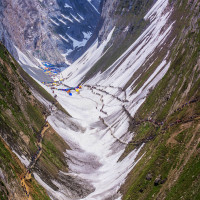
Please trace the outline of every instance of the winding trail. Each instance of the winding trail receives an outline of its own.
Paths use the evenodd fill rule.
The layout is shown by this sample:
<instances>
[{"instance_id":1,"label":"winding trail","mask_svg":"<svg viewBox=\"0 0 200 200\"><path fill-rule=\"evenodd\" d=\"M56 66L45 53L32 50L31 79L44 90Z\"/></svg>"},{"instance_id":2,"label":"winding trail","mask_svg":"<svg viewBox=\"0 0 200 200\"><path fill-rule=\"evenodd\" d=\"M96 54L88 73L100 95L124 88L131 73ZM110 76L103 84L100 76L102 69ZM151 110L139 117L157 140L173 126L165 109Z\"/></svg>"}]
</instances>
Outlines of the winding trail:
<instances>
[{"instance_id":1,"label":"winding trail","mask_svg":"<svg viewBox=\"0 0 200 200\"><path fill-rule=\"evenodd\" d=\"M89 88L94 95L98 95L100 96L100 100L102 103L102 107L99 111L107 115L108 115L103 109L105 105L103 99L103 95L94 91L95 90L99 91L111 96L115 99L116 99L122 103L123 103L122 108L128 117L130 123L134 123L135 126L137 126L147 122L151 124L156 128L160 128L161 127L164 132L169 128L173 126L181 123L185 123L196 120L199 120L199 116L192 116L185 120L183 120L179 119L175 121L164 127L165 120L160 122L150 119L146 119L138 121L133 117L132 117L130 113L125 106L124 103L129 101L126 100L126 91L125 94L125 100L123 100L119 98L114 95L107 92L102 89L99 89L95 86L106 88L108 88L106 86L94 85L96 86L85 85L88 89ZM105 126L109 129L112 136L119 142L123 144L129 144L116 137L113 132L111 127L105 122L104 118L103 118L99 116L99 118ZM198 102L199 100L200 99L196 98L182 105L173 112L180 112L185 106L189 106L194 103ZM150 137L146 138L141 142L146 143L154 139L156 137L154 136L148 136ZM109 86L109 87L117 89L123 91L123 88L117 88ZM128 143L134 145L138 145L138 143L130 142Z\"/></svg>"},{"instance_id":2,"label":"winding trail","mask_svg":"<svg viewBox=\"0 0 200 200\"><path fill-rule=\"evenodd\" d=\"M104 88L97 88L101 86L96 86L84 85L86 92L85 96L81 91L79 95L80 97L74 100L81 100L85 103L92 104L91 112L98 111L95 117L97 117L97 121L99 121L103 132L102 133L106 132L107 136L106 137L112 140L116 147L121 146L126 147L126 145L133 145L139 147L143 144L150 142L155 139L157 132L156 134L152 132L152 135L144 137L138 141L134 141L134 139L131 141L129 140L125 142L123 135L120 135L115 132L115 125L109 117L110 109L106 107L112 107L116 105L119 106L115 110L120 112L119 117L122 113L128 127L128 121L134 128L142 124L148 123L154 127L158 130L159 134L164 134L168 128L177 124L185 123L189 120L199 120L199 117L195 117L191 116L190 118L181 120L181 119L177 120L173 122L169 122L165 120L161 121L157 121L151 118L143 119L137 119L130 114L132 113L128 110L132 103L131 101L127 101L126 96L126 91L125 93L122 88L116 88L112 91L108 90L113 87L107 87L107 91L105 91ZM182 110L185 106L189 106L194 103L198 101L195 99L181 106L173 112L178 112ZM76 162L72 157L71 162L73 167L77 167ZM83 161L85 161L85 156L82 161L82 157L80 158L81 166ZM87 178L89 176L84 174L86 172L79 171ZM61 84L57 86L62 86L69 87L61 83ZM70 98L69 103L72 101L75 106L75 103ZM94 171L99 171L94 166ZM95 146L98 141L99 140L95 140ZM61 97L65 96L66 92L62 92L65 94ZM103 157L106 161L107 157ZM92 176L95 172L91 172ZM57 87L52 90L57 90ZM82 136L77 136L78 139ZM75 153L80 153L75 150ZM96 154L101 158L101 155ZM147 115L151 113L146 113ZM93 180L91 178L91 183ZM96 111L95 109L96 106ZM124 92L124 96L123 93Z\"/></svg>"},{"instance_id":3,"label":"winding trail","mask_svg":"<svg viewBox=\"0 0 200 200\"><path fill-rule=\"evenodd\" d=\"M114 138L119 142L122 144L128 145L126 144L129 144L125 142L115 136L111 127L105 122L104 117L103 119L100 115L99 117L100 121L102 121L102 122L110 131L110 133L112 136ZM108 113L103 110L105 105L104 102L103 97L104 96L98 93L100 97L100 101L102 102L102 109L101 107L100 112L108 116ZM92 92L94 94L98 94L93 91L93 88L89 87L89 88Z\"/></svg>"},{"instance_id":4,"label":"winding trail","mask_svg":"<svg viewBox=\"0 0 200 200\"><path fill-rule=\"evenodd\" d=\"M135 127L144 123L148 123L147 122L151 124L155 127L158 128L158 127L162 127L162 131L164 131L170 127L175 125L179 123L185 123L192 120L191 119L192 117L189 118L186 122L180 119L170 123L169 125L165 126L164 127L165 120L160 122L150 119L139 120L139 121L131 115L127 108L126 109L125 103L130 103L127 99L126 91L123 88L119 87L115 87L110 85L108 86L102 86L97 84L95 85L84 85L84 87L88 88L93 94L98 96L100 97L100 101L102 105L99 111L105 115L109 116L108 115L108 114L104 109L105 106L108 107L114 107L105 105L104 101L104 95L100 93L103 93L112 97L112 98L117 100L121 104L123 112L126 114L129 119L129 123L134 125ZM111 88L116 89L120 92L123 92L124 94L124 99L122 99L113 94L111 94L103 89L101 88L106 88L104 89ZM100 121L109 129L112 136L118 141L123 144L127 144L128 143L124 142L115 136L112 130L112 129L105 121L100 115L99 117ZM173 112L180 112L184 107L199 101L198 97L182 105L177 109ZM80 94L79 94L81 97L89 100L95 103L96 105L96 109L98 110L99 105L97 101L93 100L92 98L84 97ZM62 85L66 87L70 87L69 86L62 83L59 84ZM152 140L153 137L151 137L146 141Z\"/></svg>"},{"instance_id":5,"label":"winding trail","mask_svg":"<svg viewBox=\"0 0 200 200\"><path fill-rule=\"evenodd\" d=\"M113 137L114 138L119 142L122 144L128 145L126 144L129 144L125 142L115 136L112 130L112 129L105 121L102 117L99 117L99 118L105 126L109 129L111 134Z\"/></svg>"},{"instance_id":6,"label":"winding trail","mask_svg":"<svg viewBox=\"0 0 200 200\"><path fill-rule=\"evenodd\" d=\"M112 136L114 138L119 142L122 144L128 145L126 144L129 144L125 142L115 136L113 131L111 127L105 122L104 117L103 119L100 115L99 117L100 121L102 121L103 124L109 129L110 133ZM108 113L103 110L105 105L104 103L103 96L104 95L99 94L100 98L100 100L102 103L102 109L101 107L100 112L108 116ZM98 94L93 91L93 88L89 87L89 88L93 94Z\"/></svg>"},{"instance_id":7,"label":"winding trail","mask_svg":"<svg viewBox=\"0 0 200 200\"><path fill-rule=\"evenodd\" d=\"M24 173L26 174L22 174L20 178L21 180L21 184L26 195L27 199L28 200L32 200L32 197L30 195L30 189L26 182L26 180L30 180L32 177L31 172L38 159L39 159L42 153L42 141L45 133L49 128L50 127L49 123L45 121L45 125L42 128L40 132L40 137L37 143L38 149L35 155L32 157L33 159L29 166L28 167L26 172Z\"/></svg>"},{"instance_id":8,"label":"winding trail","mask_svg":"<svg viewBox=\"0 0 200 200\"><path fill-rule=\"evenodd\" d=\"M94 89L107 95L109 95L113 97L113 98L118 100L119 101L123 103L127 103L130 102L126 99L126 95L125 94L125 99L119 99L121 98L114 96L116 95L111 94L106 91L102 89L97 88L96 86L84 85L86 87Z\"/></svg>"}]
</instances>

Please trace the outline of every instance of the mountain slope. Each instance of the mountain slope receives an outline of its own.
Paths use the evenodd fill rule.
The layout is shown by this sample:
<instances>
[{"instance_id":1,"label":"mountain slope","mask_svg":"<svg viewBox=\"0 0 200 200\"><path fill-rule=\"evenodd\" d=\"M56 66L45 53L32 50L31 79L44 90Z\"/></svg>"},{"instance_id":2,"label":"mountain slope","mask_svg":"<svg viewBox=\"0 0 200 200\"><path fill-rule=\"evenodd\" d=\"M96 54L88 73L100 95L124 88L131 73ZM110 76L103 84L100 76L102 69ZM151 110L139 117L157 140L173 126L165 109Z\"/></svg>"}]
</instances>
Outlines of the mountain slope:
<instances>
[{"instance_id":1,"label":"mountain slope","mask_svg":"<svg viewBox=\"0 0 200 200\"><path fill-rule=\"evenodd\" d=\"M146 27L145 31L135 40L135 35L130 37L135 42L124 52L118 52L119 57L115 56L116 42L121 46L116 33L120 29L117 25L110 33L106 33L107 39L93 44L91 48L69 68L62 73L65 78L65 84L70 85L76 85L83 82L86 90L81 97L92 99L97 103L96 109L101 112L99 119L103 123L106 134L111 134L115 139L115 143L111 143L107 150L112 150L111 155L117 159L110 165L115 166L122 170L118 173L122 176L126 174L123 170L124 162L126 162L126 170L130 170L135 165L125 184L120 190L123 194L125 199L152 199L156 198L161 199L176 199L175 193L184 194L182 198L194 198L198 199L198 189L192 185L198 186L199 160L195 160L199 153L199 75L199 17L198 13L199 5L199 1L180 1L176 2L172 1L159 0L154 5L150 11L144 17L144 26L141 24L139 27ZM104 195L95 193L90 194L87 198L107 199L106 191L109 191L112 198L117 199L119 196L113 194L108 187L104 189ZM119 187L118 177L114 175L115 167L110 176L110 180L116 184L112 189ZM68 101L68 105L64 107L71 113L73 117L78 118L81 112L77 113L72 111L69 105L73 105L73 102ZM127 142L128 144L125 151L118 160L115 153L120 151ZM103 106L99 108L99 102L95 99L99 96ZM176 188L170 194L168 191L174 184ZM132 166L126 159L130 158L134 159ZM191 167L196 171L189 170L193 161L195 165ZM122 41L130 41L129 35ZM142 149L139 154L133 151ZM142 1L140 5L145 5L146 1ZM183 10L187 10L187 15L183 14ZM102 179L100 184L107 184ZM172 183L173 179L178 181L176 183ZM99 114L93 113L93 117ZM119 147L114 146L117 142ZM98 191L100 186L96 185ZM178 112L173 112L178 108ZM189 180L184 182L184 178ZM183 186L181 190L179 184ZM187 155L190 148L191 152ZM73 172L74 167L70 168ZM112 4L109 0L107 3ZM132 141L129 137L133 137ZM81 176L83 172L79 172ZM88 92L91 91L92 95Z\"/></svg>"},{"instance_id":2,"label":"mountain slope","mask_svg":"<svg viewBox=\"0 0 200 200\"><path fill-rule=\"evenodd\" d=\"M52 1L48 0L40 1L37 0L33 1L21 1L5 0L0 4L1 16L0 20L1 26L0 38L17 60L18 56L14 46L16 46L32 60L36 62L34 57L44 61L48 61L57 64L67 65L65 63L73 62L81 53L81 49L86 43L91 36L95 29L100 17L100 0L95 0L91 2L86 0L82 1L77 0L75 1L65 0L61 1L57 0ZM72 56L68 56L66 61L66 57L70 52Z\"/></svg>"},{"instance_id":3,"label":"mountain slope","mask_svg":"<svg viewBox=\"0 0 200 200\"><path fill-rule=\"evenodd\" d=\"M36 149L37 131L39 131L44 122L43 114L41 113L45 111L43 106L33 97L28 87L24 82L21 77L18 71L19 67L16 62L9 54L7 50L0 43L0 58L1 66L0 70L1 78L1 85L0 89L1 93L0 100L1 111L0 116L0 127L1 138L0 142L1 148L1 153L0 157L1 163L1 198L4 199L23 199L27 197L20 183L20 178L26 171L25 167L29 162L27 158L31 158L31 154L35 153ZM36 195L42 199L49 199L46 193L36 182L35 180L28 184L31 189L31 196ZM25 166L21 163L19 159L25 164ZM15 152L18 156L18 157L13 153ZM26 157L22 156L18 155L26 155Z\"/></svg>"},{"instance_id":4,"label":"mountain slope","mask_svg":"<svg viewBox=\"0 0 200 200\"><path fill-rule=\"evenodd\" d=\"M133 127L136 134L132 141L133 143L138 144L146 140L147 144L141 153L145 151L145 155L141 160L129 176L126 183L121 190L125 194L124 199L198 199L200 194L199 191L199 174L200 170L199 165L199 147L200 141L199 134L200 128L199 124L200 104L200 92L199 87L200 83L199 46L199 21L197 1L190 4L186 1L174 2L174 7L175 11L172 18L177 20L176 25L175 34L177 33L171 56L172 63L165 77L151 93L139 110L136 119L146 119L151 117L152 121L164 122L163 126L154 126L148 121L141 126ZM183 15L183 10L187 10L188 15ZM133 148L130 144L127 151Z\"/></svg>"},{"instance_id":5,"label":"mountain slope","mask_svg":"<svg viewBox=\"0 0 200 200\"><path fill-rule=\"evenodd\" d=\"M63 152L68 146L49 125L48 130L43 131L45 128L46 119L49 112L49 107L54 103L58 108L62 110L62 107L41 87L27 74L22 69L1 43L0 45L0 77L1 81L0 88L0 105L1 109L0 116L0 178L1 185L0 190L0 195L1 199L50 199L45 190L37 183L33 177L27 175L25 182L23 177L27 174L27 169L31 172L36 169L41 171L45 167L47 176L52 176L55 180L60 181L57 179L59 170L67 171L67 164ZM35 97L36 96L42 102L39 102ZM55 142L52 144L51 139ZM56 157L56 163L54 158L54 157ZM45 164L43 161L45 158Z\"/></svg>"}]
</instances>

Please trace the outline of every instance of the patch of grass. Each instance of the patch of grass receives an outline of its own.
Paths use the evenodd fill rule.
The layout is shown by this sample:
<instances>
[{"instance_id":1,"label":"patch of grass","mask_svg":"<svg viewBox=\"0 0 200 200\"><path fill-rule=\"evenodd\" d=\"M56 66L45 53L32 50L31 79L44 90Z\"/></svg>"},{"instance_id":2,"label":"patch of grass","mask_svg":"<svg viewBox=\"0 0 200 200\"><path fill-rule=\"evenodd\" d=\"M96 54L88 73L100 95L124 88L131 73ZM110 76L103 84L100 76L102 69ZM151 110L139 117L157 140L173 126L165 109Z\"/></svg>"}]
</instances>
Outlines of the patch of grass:
<instances>
[{"instance_id":1,"label":"patch of grass","mask_svg":"<svg viewBox=\"0 0 200 200\"><path fill-rule=\"evenodd\" d=\"M196 200L200 199L200 159L199 155L192 157L185 167L184 167L183 171L178 179L176 183L167 194L166 200L174 200L181 199L185 200L189 199Z\"/></svg>"},{"instance_id":2,"label":"patch of grass","mask_svg":"<svg viewBox=\"0 0 200 200\"><path fill-rule=\"evenodd\" d=\"M45 133L45 136L43 140L43 161L48 162L50 167L53 164L57 169L61 170L66 171L66 162L65 157L63 153L65 150L69 148L60 136L57 135L54 131L50 129L50 130ZM51 142L54 141L53 143Z\"/></svg>"},{"instance_id":3,"label":"patch of grass","mask_svg":"<svg viewBox=\"0 0 200 200\"><path fill-rule=\"evenodd\" d=\"M44 153L49 158L50 162L57 166L59 168L61 168L62 164L59 159L58 156L59 152L58 151L52 142L48 141L45 140L44 143L45 148Z\"/></svg>"},{"instance_id":4,"label":"patch of grass","mask_svg":"<svg viewBox=\"0 0 200 200\"><path fill-rule=\"evenodd\" d=\"M6 148L3 143L1 139L0 141L0 162L1 160L0 164L1 168L5 169L5 172L6 170L8 176L10 177L8 178L17 178L17 174L23 173L22 172L22 171L20 167L15 161L11 154Z\"/></svg>"},{"instance_id":5,"label":"patch of grass","mask_svg":"<svg viewBox=\"0 0 200 200\"><path fill-rule=\"evenodd\" d=\"M0 168L3 169L8 177L8 182L13 181L19 180L19 178L18 178L24 171L19 165L16 159L18 159L13 153L11 154L10 152L5 146L2 141L1 139L0 142ZM50 199L46 193L46 191L34 180L30 180L32 181L28 181L28 184L31 189L31 196L35 198L32 199L36 199L41 200L41 199L48 200L46 199L50 200ZM0 187L1 189L3 185L4 186L4 190L2 191L0 188L0 196L2 200L7 198L9 194L9 193L3 182L0 181L1 185ZM19 185L19 189L21 189L21 185Z\"/></svg>"},{"instance_id":6,"label":"patch of grass","mask_svg":"<svg viewBox=\"0 0 200 200\"><path fill-rule=\"evenodd\" d=\"M0 46L0 58L3 60L7 59L6 58L5 54L5 50L1 44Z\"/></svg>"},{"instance_id":7,"label":"patch of grass","mask_svg":"<svg viewBox=\"0 0 200 200\"><path fill-rule=\"evenodd\" d=\"M30 193L34 200L50 200L50 199L46 193L46 192L42 186L41 187L38 183L37 184L35 180L33 180L29 183L31 183L32 191Z\"/></svg>"},{"instance_id":8,"label":"patch of grass","mask_svg":"<svg viewBox=\"0 0 200 200\"><path fill-rule=\"evenodd\" d=\"M180 158L180 154L183 152L185 143L178 145L172 147L165 144L167 140L174 130L171 132L169 132L165 135L158 135L154 141L147 144L146 145L142 152L146 152L144 156L136 166L133 171L129 176L127 182L131 181L132 183L129 189L124 192L123 200L142 199L149 200L156 196L165 183L171 170L177 168ZM161 181L156 187L154 182L157 177L161 177ZM146 175L151 172L152 178L151 180L147 180ZM179 139L182 141L182 134ZM124 189L122 186L122 190Z\"/></svg>"},{"instance_id":9,"label":"patch of grass","mask_svg":"<svg viewBox=\"0 0 200 200\"><path fill-rule=\"evenodd\" d=\"M34 106L30 103L28 103L27 106L27 112L33 124L34 123L36 125L37 129L37 131L39 131L43 125L45 121L45 119L44 119L42 114L38 107Z\"/></svg>"}]
</instances>

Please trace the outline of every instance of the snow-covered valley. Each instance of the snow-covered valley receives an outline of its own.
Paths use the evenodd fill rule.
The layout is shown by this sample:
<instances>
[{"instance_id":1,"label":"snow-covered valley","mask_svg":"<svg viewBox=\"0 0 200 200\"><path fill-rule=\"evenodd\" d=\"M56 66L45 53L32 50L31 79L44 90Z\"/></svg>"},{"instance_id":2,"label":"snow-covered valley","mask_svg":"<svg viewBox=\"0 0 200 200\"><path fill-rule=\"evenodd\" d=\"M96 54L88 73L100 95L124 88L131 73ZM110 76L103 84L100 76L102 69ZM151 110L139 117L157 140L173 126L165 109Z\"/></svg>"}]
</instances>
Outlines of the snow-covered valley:
<instances>
[{"instance_id":1,"label":"snow-covered valley","mask_svg":"<svg viewBox=\"0 0 200 200\"><path fill-rule=\"evenodd\" d=\"M143 33L118 60L103 73L99 73L83 84L80 94L76 93L70 96L65 92L58 90L67 85L72 86L78 85L82 80L90 68L102 57L104 49L112 36L114 28L110 33L107 39L99 47L97 40L86 53L60 75L64 80L62 84L53 89L43 86L52 96L56 95L56 99L66 110L72 117L68 117L56 110L52 111L51 115L48 117L48 121L53 128L69 145L70 149L65 152L67 163L69 167L69 173L64 174L82 180L82 187L89 187L91 191L89 195L81 199L90 200L119 199L122 197L119 191L120 187L125 181L128 174L142 157L137 157L144 144L141 145L121 161L120 158L124 152L126 146L135 135L128 130L132 119L139 108L146 98L150 89L152 89L166 73L170 65L168 58L168 54L165 55L163 61L157 66L149 77L138 90L137 92L133 93L135 80L127 89L123 89L126 84L138 69L142 68L145 62L154 55L155 49L164 44L172 29L173 22L166 27L171 13L169 9L167 0L158 0L151 10L145 15L145 20L150 20L150 25ZM35 173L35 178L48 192L52 199L77 199L70 190L63 185L51 180L59 189L58 192L52 189Z\"/></svg>"},{"instance_id":2,"label":"snow-covered valley","mask_svg":"<svg viewBox=\"0 0 200 200\"><path fill-rule=\"evenodd\" d=\"M183 0L178 1L174 0L57 0L33 1L5 0L0 6L0 92L0 199L35 200L135 200L154 199L158 200L199 199L200 183L200 86L200 27L199 18L200 0L193 1Z\"/></svg>"}]
</instances>

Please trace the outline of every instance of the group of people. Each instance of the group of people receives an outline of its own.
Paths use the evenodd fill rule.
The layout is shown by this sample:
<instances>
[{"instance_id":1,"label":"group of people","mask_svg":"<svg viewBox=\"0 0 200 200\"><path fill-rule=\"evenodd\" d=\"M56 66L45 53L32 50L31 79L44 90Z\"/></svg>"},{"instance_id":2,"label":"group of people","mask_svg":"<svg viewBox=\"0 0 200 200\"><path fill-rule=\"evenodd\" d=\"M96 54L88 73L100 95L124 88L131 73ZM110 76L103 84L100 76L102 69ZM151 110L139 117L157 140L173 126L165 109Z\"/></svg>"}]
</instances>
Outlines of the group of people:
<instances>
[{"instance_id":1,"label":"group of people","mask_svg":"<svg viewBox=\"0 0 200 200\"><path fill-rule=\"evenodd\" d=\"M45 125L42 128L42 129L39 134L38 137L37 144L38 142L37 149L37 150L35 154L31 157L31 161L28 167L27 168L26 174L22 177L24 178L19 178L21 179L21 183L24 191L26 194L26 195L28 198L28 200L30 195L26 187L25 182L26 177L30 176L31 178L32 169L37 160L38 156L42 150L42 147L40 145L42 141L42 132L44 128L44 127L48 127L48 125L45 121Z\"/></svg>"},{"instance_id":2,"label":"group of people","mask_svg":"<svg viewBox=\"0 0 200 200\"><path fill-rule=\"evenodd\" d=\"M40 82L42 83L48 87L52 90L52 93L54 93L54 90L64 91L68 93L70 97L71 95L72 97L72 92L73 90L77 92L78 94L79 92L79 90L83 87L80 85L75 87L71 87L62 89L57 88L56 86L64 85L65 86L63 83L64 78L63 80L63 78L58 81L44 82ZM53 65L47 62L42 62L42 63L45 67L46 68L40 67L40 69L41 69L48 75L52 78L54 78L57 73L60 72L58 69L56 71L56 67ZM54 98L58 97L56 96L58 95L54 95Z\"/></svg>"},{"instance_id":3,"label":"group of people","mask_svg":"<svg viewBox=\"0 0 200 200\"><path fill-rule=\"evenodd\" d=\"M72 96L72 92L73 90L77 92L78 94L79 92L82 87L80 84L79 86L73 87L62 89L56 89L60 91L65 91L66 92L71 96Z\"/></svg>"},{"instance_id":4,"label":"group of people","mask_svg":"<svg viewBox=\"0 0 200 200\"><path fill-rule=\"evenodd\" d=\"M46 82L41 82L48 87L50 87L50 88L52 91L53 94L55 90L61 91L65 91L66 92L71 96L72 96L72 91L76 91L78 94L80 91L81 88L82 90L82 86L80 85L75 87L63 88L59 88L55 87L58 86L62 85L62 81L60 80L61 81ZM56 99L57 95L56 96L56 98L55 95L54 96Z\"/></svg>"},{"instance_id":5,"label":"group of people","mask_svg":"<svg viewBox=\"0 0 200 200\"><path fill-rule=\"evenodd\" d=\"M37 151L36 152L31 158L30 168L33 164L34 164L39 154L42 150L42 148L38 145Z\"/></svg>"},{"instance_id":6,"label":"group of people","mask_svg":"<svg viewBox=\"0 0 200 200\"><path fill-rule=\"evenodd\" d=\"M174 112L176 112L181 111L185 106L189 106L188 105L196 102L200 100L197 98L196 98L192 100L188 102L187 102L180 107L175 110Z\"/></svg>"},{"instance_id":7,"label":"group of people","mask_svg":"<svg viewBox=\"0 0 200 200\"><path fill-rule=\"evenodd\" d=\"M45 66L45 68L40 66L39 67L42 71L43 69L43 72L50 76L51 76L55 77L57 74L61 72L61 70L59 68L52 64L47 62L46 62L41 63Z\"/></svg>"},{"instance_id":8,"label":"group of people","mask_svg":"<svg viewBox=\"0 0 200 200\"><path fill-rule=\"evenodd\" d=\"M23 181L22 181L22 187L23 187L23 190L26 193L26 196L29 198L30 195L29 192L27 191L26 185L23 183ZM22 179L21 179L22 180Z\"/></svg>"},{"instance_id":9,"label":"group of people","mask_svg":"<svg viewBox=\"0 0 200 200\"><path fill-rule=\"evenodd\" d=\"M158 127L161 126L163 126L165 121L159 121L161 122L156 121L151 118L147 119L146 119L134 122L134 125L140 125L140 124L145 122L149 122ZM190 117L186 120L178 119L176 121L172 122L167 126L162 129L165 130L169 127L171 127L177 124L181 124L180 123L192 121L195 117L196 116L192 116ZM199 101L199 99L197 98L194 99L184 104L175 110L174 113L176 112L180 112L185 106L189 106L189 105Z\"/></svg>"}]
</instances>

